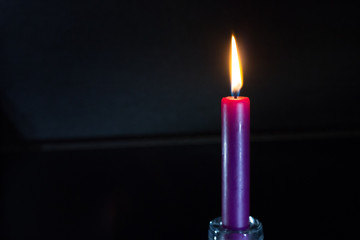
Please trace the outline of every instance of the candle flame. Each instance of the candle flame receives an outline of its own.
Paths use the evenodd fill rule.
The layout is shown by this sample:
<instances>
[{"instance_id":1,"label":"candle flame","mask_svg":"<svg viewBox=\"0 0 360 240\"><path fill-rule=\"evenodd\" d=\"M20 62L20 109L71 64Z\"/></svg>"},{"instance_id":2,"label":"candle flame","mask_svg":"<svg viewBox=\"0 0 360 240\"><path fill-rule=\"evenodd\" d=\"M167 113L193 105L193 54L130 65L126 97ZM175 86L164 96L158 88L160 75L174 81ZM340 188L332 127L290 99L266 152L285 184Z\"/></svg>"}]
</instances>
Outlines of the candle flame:
<instances>
[{"instance_id":1,"label":"candle flame","mask_svg":"<svg viewBox=\"0 0 360 240\"><path fill-rule=\"evenodd\" d=\"M237 48L236 41L234 35L232 35L231 48L230 70L231 80L231 90L232 96L236 97L240 95L240 90L243 84L243 73L242 69L241 62Z\"/></svg>"}]
</instances>

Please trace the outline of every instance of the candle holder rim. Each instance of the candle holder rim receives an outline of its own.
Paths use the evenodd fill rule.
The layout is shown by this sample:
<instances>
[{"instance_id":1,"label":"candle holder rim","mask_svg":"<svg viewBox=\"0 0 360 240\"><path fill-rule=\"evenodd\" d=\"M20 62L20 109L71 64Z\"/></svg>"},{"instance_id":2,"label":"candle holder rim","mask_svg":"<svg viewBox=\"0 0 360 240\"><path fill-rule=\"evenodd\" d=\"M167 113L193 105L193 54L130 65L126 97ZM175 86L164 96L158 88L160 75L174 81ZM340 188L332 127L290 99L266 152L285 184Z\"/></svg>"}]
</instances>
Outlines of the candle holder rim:
<instances>
[{"instance_id":1,"label":"candle holder rim","mask_svg":"<svg viewBox=\"0 0 360 240\"><path fill-rule=\"evenodd\" d=\"M246 229L240 230L242 229L236 230L230 229L223 227L222 222L222 218L220 217L215 218L214 220L210 221L209 228L216 233L222 232L224 234L238 233L239 234L247 234L251 232L255 232L262 231L262 225L260 221L250 216L249 217L249 222L250 224L248 228Z\"/></svg>"}]
</instances>

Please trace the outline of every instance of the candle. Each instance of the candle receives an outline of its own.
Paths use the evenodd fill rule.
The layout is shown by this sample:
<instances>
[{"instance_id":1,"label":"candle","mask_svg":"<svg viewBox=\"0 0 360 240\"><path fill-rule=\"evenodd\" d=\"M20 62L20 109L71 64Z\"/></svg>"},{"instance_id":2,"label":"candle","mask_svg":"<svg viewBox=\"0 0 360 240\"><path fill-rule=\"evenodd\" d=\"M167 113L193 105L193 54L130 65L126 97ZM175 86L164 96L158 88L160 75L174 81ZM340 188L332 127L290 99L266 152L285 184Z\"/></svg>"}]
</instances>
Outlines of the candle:
<instances>
[{"instance_id":1,"label":"candle","mask_svg":"<svg viewBox=\"0 0 360 240\"><path fill-rule=\"evenodd\" d=\"M231 62L230 66L231 70L231 97L224 97L221 102L222 128L222 223L225 228L236 230L248 229L249 225L249 216L250 208L249 206L250 184L250 103L249 98L239 96L243 81L241 62L238 53L234 36L232 36L231 49Z\"/></svg>"},{"instance_id":2,"label":"candle","mask_svg":"<svg viewBox=\"0 0 360 240\"><path fill-rule=\"evenodd\" d=\"M222 203L222 216L210 221L208 233L208 240L263 240L264 236L261 222L254 218L249 216L250 208L249 206L250 184L250 103L249 98L240 96L240 91L243 81L241 62L238 53L234 36L232 36L231 49L231 59L230 70L231 76L231 97L226 97L221 100L222 143L222 189L221 193Z\"/></svg>"}]
</instances>

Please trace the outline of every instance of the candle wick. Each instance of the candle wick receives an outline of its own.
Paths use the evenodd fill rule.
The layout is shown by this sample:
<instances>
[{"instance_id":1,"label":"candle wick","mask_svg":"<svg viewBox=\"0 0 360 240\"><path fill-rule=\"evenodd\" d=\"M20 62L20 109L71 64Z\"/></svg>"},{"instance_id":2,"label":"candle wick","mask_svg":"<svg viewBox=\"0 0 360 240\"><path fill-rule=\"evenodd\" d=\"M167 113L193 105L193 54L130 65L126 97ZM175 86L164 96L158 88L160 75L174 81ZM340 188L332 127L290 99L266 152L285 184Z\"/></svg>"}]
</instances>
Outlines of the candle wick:
<instances>
[{"instance_id":1,"label":"candle wick","mask_svg":"<svg viewBox=\"0 0 360 240\"><path fill-rule=\"evenodd\" d=\"M232 91L232 94L231 95L235 98L233 99L237 99L240 95L240 90L236 91Z\"/></svg>"}]
</instances>

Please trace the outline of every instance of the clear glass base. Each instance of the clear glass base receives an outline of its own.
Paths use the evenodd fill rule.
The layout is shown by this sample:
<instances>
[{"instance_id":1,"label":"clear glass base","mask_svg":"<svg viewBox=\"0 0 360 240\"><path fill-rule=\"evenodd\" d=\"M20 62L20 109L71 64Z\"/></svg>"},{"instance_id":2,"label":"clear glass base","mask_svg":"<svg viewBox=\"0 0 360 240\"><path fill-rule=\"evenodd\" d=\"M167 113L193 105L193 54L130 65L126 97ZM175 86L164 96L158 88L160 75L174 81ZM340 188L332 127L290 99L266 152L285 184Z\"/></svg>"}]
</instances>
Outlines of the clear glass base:
<instances>
[{"instance_id":1,"label":"clear glass base","mask_svg":"<svg viewBox=\"0 0 360 240\"><path fill-rule=\"evenodd\" d=\"M248 229L244 230L231 230L223 228L222 224L221 217L219 217L211 221L210 221L208 233L208 240L262 240L264 239L263 230L262 224L256 219L250 216L249 218L250 226Z\"/></svg>"}]
</instances>

